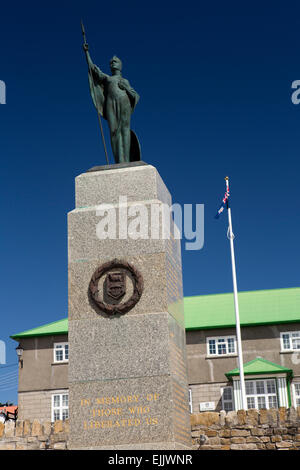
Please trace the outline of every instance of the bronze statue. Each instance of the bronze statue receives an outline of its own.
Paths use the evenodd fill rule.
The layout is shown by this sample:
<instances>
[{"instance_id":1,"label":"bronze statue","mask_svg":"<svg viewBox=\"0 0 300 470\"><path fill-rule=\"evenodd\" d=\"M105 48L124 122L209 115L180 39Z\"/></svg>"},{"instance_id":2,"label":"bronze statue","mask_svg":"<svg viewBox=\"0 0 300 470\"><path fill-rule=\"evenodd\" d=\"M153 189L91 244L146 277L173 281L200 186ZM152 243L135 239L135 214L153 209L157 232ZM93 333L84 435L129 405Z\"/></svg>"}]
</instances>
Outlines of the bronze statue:
<instances>
[{"instance_id":1,"label":"bronze statue","mask_svg":"<svg viewBox=\"0 0 300 470\"><path fill-rule=\"evenodd\" d=\"M140 160L140 148L138 140L135 134L130 128L131 115L134 110L136 105L139 100L139 96L126 79L122 77L122 62L118 57L114 56L110 62L111 76L104 73L92 62L89 52L89 48L86 42L83 25L82 24L84 39L83 48L85 52L88 65L90 90L93 101L98 113L100 125L101 125L100 115L107 120L109 126L111 143L115 163L127 162ZM107 154L104 141L105 154ZM102 125L101 132L103 137Z\"/></svg>"}]
</instances>

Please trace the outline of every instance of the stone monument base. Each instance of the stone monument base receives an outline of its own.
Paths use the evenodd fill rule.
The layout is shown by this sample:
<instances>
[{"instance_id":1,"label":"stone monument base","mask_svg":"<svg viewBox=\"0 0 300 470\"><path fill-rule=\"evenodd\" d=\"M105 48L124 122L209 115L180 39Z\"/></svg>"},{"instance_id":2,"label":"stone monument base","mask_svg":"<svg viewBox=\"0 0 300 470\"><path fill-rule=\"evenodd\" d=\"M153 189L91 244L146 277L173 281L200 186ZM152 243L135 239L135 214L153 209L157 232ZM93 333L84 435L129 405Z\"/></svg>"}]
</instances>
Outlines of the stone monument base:
<instances>
[{"instance_id":1,"label":"stone monument base","mask_svg":"<svg viewBox=\"0 0 300 470\"><path fill-rule=\"evenodd\" d=\"M116 211L118 224L123 207L119 196L126 196L129 206L143 207L150 215L152 206L171 205L171 197L155 167L143 163L132 165L122 165L107 169L96 168L76 178L76 209L69 214L69 383L70 449L145 450L189 450L191 446L191 432L187 380L180 244L180 240L160 237L154 239L150 236L139 239L129 237L114 239L99 239L96 229L99 218L96 211L100 204L110 204ZM89 289L91 279L106 266L111 264L119 260L120 267L103 276L96 287L96 298L107 303L110 294L107 290L115 276L119 283L114 288L121 288L121 299L110 303L115 307L129 302L135 290L135 278L132 273L138 273L140 296L135 304L123 313L110 314L103 310ZM161 226L166 222L161 216L157 225ZM125 269L127 265L133 267L132 272Z\"/></svg>"}]
</instances>

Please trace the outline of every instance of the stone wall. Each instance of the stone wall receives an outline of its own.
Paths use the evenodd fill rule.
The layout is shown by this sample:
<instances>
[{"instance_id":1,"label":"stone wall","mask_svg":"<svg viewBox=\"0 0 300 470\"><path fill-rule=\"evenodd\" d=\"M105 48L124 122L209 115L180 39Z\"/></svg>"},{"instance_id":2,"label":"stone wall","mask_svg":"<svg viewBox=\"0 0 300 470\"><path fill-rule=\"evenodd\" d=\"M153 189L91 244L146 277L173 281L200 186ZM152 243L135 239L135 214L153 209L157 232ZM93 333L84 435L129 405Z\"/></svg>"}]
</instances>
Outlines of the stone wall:
<instances>
[{"instance_id":1,"label":"stone wall","mask_svg":"<svg viewBox=\"0 0 300 470\"><path fill-rule=\"evenodd\" d=\"M215 412L205 412L191 415L193 449L196 450L300 450L300 406L297 409L293 408L288 409L284 408L265 410L232 411L227 413L224 410L219 413Z\"/></svg>"},{"instance_id":2,"label":"stone wall","mask_svg":"<svg viewBox=\"0 0 300 470\"><path fill-rule=\"evenodd\" d=\"M300 406L296 409L292 408L288 409L284 408L265 410L232 411L227 413L223 411L219 412L205 412L191 415L193 450L296 450L300 450ZM61 450L68 449L69 427L69 421L56 421L55 423L24 420L9 421L4 424L0 422L0 450L42 450L51 449Z\"/></svg>"},{"instance_id":3,"label":"stone wall","mask_svg":"<svg viewBox=\"0 0 300 470\"><path fill-rule=\"evenodd\" d=\"M27 420L17 420L16 422L12 421L8 421L5 423L0 423L0 450L43 450L50 449L63 450L68 448L69 425L68 421L57 421L54 423L36 420L31 421Z\"/></svg>"}]
</instances>

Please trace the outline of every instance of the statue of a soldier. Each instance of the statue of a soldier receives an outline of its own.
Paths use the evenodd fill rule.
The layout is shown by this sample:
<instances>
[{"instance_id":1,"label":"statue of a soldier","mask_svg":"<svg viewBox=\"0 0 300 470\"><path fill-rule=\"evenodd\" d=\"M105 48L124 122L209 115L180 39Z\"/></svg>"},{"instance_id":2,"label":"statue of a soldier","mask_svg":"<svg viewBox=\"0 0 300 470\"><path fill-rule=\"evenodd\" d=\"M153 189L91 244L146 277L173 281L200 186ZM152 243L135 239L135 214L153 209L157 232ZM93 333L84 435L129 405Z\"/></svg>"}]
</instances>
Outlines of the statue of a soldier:
<instances>
[{"instance_id":1,"label":"statue of a soldier","mask_svg":"<svg viewBox=\"0 0 300 470\"><path fill-rule=\"evenodd\" d=\"M88 49L88 44L85 42L83 46L87 59L89 71L89 81L92 98L97 110L108 122L110 132L111 144L114 157L116 163L135 161L140 160L140 148L138 140L135 134L130 128L131 115L139 99L139 96L126 79L122 77L122 63L120 59L115 56L110 60L111 76L104 73L92 62Z\"/></svg>"}]
</instances>

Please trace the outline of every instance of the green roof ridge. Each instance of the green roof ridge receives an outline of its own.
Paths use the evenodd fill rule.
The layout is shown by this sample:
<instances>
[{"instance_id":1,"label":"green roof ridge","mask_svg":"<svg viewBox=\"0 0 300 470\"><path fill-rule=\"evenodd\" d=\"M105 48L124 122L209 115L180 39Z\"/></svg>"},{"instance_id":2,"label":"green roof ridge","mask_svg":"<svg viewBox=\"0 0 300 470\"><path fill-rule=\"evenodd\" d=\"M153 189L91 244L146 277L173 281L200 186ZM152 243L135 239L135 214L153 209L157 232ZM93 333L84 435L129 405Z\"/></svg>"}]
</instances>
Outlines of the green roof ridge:
<instances>
[{"instance_id":1,"label":"green roof ridge","mask_svg":"<svg viewBox=\"0 0 300 470\"><path fill-rule=\"evenodd\" d=\"M300 322L300 287L287 287L289 288L266 289L251 291L240 291L238 295L239 299L240 321L241 327ZM211 294L184 297L185 313L185 330L194 330L224 328L235 328L234 296L232 292ZM10 336L13 339L24 337L63 334L68 334L68 318L57 321ZM61 329L58 327L64 325Z\"/></svg>"},{"instance_id":2,"label":"green roof ridge","mask_svg":"<svg viewBox=\"0 0 300 470\"><path fill-rule=\"evenodd\" d=\"M276 288L270 289L266 289L246 290L242 290L238 291L238 294L247 293L267 292L279 291L280 290L300 289L300 287L299 286L295 286L293 287ZM231 292L221 292L210 294L203 294L187 296L184 296L184 299L192 298L205 297L219 296L223 295L232 294L233 296L233 291L229 291Z\"/></svg>"},{"instance_id":3,"label":"green roof ridge","mask_svg":"<svg viewBox=\"0 0 300 470\"><path fill-rule=\"evenodd\" d=\"M238 294L241 326L251 326L267 324L274 324L300 322L300 287L287 287L289 288L267 289L252 291L240 291ZM184 297L185 313L185 326L186 330L225 328L235 327L235 322L234 299L233 293L220 293L197 296Z\"/></svg>"},{"instance_id":4,"label":"green roof ridge","mask_svg":"<svg viewBox=\"0 0 300 470\"><path fill-rule=\"evenodd\" d=\"M256 357L256 358L244 364L244 374L247 375L264 374L286 372L288 375L292 375L293 371L290 369L260 357ZM239 376L240 372L238 367L224 374L227 378L231 378L233 376ZM257 364L258 362L261 367L258 366L257 370L253 369L247 370L252 365ZM262 369L263 365L270 366L272 367L270 371L270 368Z\"/></svg>"},{"instance_id":5,"label":"green roof ridge","mask_svg":"<svg viewBox=\"0 0 300 470\"><path fill-rule=\"evenodd\" d=\"M43 336L57 334L67 334L68 332L68 317L63 319L52 322L46 324L35 328L29 329L19 333L10 336L10 338L15 339L16 339L24 337ZM62 328L58 328L50 329L48 328L51 327L55 325L56 327L62 325Z\"/></svg>"}]
</instances>

